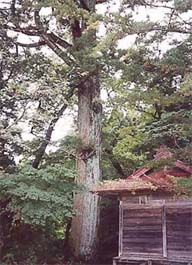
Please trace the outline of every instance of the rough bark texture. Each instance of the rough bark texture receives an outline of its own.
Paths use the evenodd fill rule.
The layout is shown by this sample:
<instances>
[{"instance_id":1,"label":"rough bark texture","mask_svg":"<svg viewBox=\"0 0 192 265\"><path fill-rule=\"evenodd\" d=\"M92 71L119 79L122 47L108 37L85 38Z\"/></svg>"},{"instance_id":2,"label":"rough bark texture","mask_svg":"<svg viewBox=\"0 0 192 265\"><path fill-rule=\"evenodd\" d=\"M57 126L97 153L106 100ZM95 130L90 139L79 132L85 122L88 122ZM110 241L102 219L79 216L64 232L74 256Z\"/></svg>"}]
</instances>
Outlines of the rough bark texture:
<instances>
[{"instance_id":1,"label":"rough bark texture","mask_svg":"<svg viewBox=\"0 0 192 265\"><path fill-rule=\"evenodd\" d=\"M99 182L101 174L100 173L100 153L101 116L102 108L98 100L100 96L100 88L98 76L92 76L84 83L83 83L79 89L79 99L78 122L79 135L82 145L78 153L77 167L78 177L78 183L83 184L86 188L86 192L82 195L75 195L74 206L77 211L77 215L72 222L72 236L74 252L76 257L85 260L91 260L94 255L97 239L97 235L99 216L99 199L97 195L92 195L89 191L95 184Z\"/></svg>"},{"instance_id":2,"label":"rough bark texture","mask_svg":"<svg viewBox=\"0 0 192 265\"><path fill-rule=\"evenodd\" d=\"M100 168L101 138L101 121L102 107L100 101L100 87L98 73L96 71L89 74L86 81L82 82L78 89L78 127L79 135L82 145L78 150L77 169L78 177L77 182L85 186L87 190L82 194L76 195L74 199L74 207L77 212L76 216L72 221L72 229L71 233L72 245L75 257L82 260L87 261L93 260L96 248L97 240L99 217L99 200L98 196L92 194L88 191L101 180ZM74 46L78 52L79 51L92 46L96 37L96 31L90 31L87 37L87 43L82 43L78 41L86 27L86 21L80 21L75 20L71 28L74 42ZM85 9L91 13L95 12L96 0L81 0L80 3L81 8Z\"/></svg>"}]
</instances>

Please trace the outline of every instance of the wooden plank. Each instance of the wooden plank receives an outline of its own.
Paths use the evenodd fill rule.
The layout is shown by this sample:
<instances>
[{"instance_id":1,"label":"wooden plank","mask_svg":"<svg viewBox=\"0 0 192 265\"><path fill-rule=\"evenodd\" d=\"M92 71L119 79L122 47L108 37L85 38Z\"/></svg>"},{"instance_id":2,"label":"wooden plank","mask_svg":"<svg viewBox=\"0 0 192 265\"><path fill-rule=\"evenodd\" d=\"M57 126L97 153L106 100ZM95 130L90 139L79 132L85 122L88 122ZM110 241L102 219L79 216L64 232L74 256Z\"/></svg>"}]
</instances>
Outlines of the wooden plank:
<instances>
[{"instance_id":1,"label":"wooden plank","mask_svg":"<svg viewBox=\"0 0 192 265\"><path fill-rule=\"evenodd\" d=\"M123 207L123 225L122 248L122 253L127 255L136 253L149 254L151 253L157 255L163 256L163 243L162 220L162 207L156 206L140 205L140 207L132 207L128 209L125 207Z\"/></svg>"},{"instance_id":2,"label":"wooden plank","mask_svg":"<svg viewBox=\"0 0 192 265\"><path fill-rule=\"evenodd\" d=\"M117 264L118 265L123 264L127 265L130 264L140 264L140 265L145 262L152 262L152 264L171 265L169 264L182 265L180 264L191 265L192 263L192 259L188 260L190 259L174 258L170 259L168 258L164 258L152 256L142 256L142 257L138 255L139 256L134 255L136 256L128 256L126 257L124 256L116 258Z\"/></svg>"},{"instance_id":3,"label":"wooden plank","mask_svg":"<svg viewBox=\"0 0 192 265\"><path fill-rule=\"evenodd\" d=\"M163 236L163 257L167 257L167 231L166 216L166 210L165 206L163 206L162 213L162 220L163 218L162 222Z\"/></svg>"},{"instance_id":4,"label":"wooden plank","mask_svg":"<svg viewBox=\"0 0 192 265\"><path fill-rule=\"evenodd\" d=\"M192 205L184 205L186 206L178 207L179 206L173 207L169 207L169 205L166 209L167 215L167 234L168 252L168 256L171 257L180 257L192 259Z\"/></svg>"},{"instance_id":5,"label":"wooden plank","mask_svg":"<svg viewBox=\"0 0 192 265\"><path fill-rule=\"evenodd\" d=\"M119 208L119 246L118 253L120 257L122 254L122 247L123 241L122 243L123 237L123 214L122 203L123 205L122 201L120 201Z\"/></svg>"},{"instance_id":6,"label":"wooden plank","mask_svg":"<svg viewBox=\"0 0 192 265\"><path fill-rule=\"evenodd\" d=\"M146 209L144 210L149 209L149 210L152 209L156 209L160 208L160 205L152 204L147 204L142 206L138 204L134 204L124 203L122 205L123 209L136 210L137 210L141 209L139 210Z\"/></svg>"},{"instance_id":7,"label":"wooden plank","mask_svg":"<svg viewBox=\"0 0 192 265\"><path fill-rule=\"evenodd\" d=\"M117 259L113 258L113 265L117 265Z\"/></svg>"},{"instance_id":8,"label":"wooden plank","mask_svg":"<svg viewBox=\"0 0 192 265\"><path fill-rule=\"evenodd\" d=\"M132 216L140 215L146 218L150 216L151 214L151 216L155 216L156 214L158 215L161 211L161 206L157 205L153 206L144 205L142 206L140 205L133 207L130 206L126 207L123 205L124 215L127 213L128 213L129 218ZM148 211L148 215L143 215L143 212L147 213Z\"/></svg>"},{"instance_id":9,"label":"wooden plank","mask_svg":"<svg viewBox=\"0 0 192 265\"><path fill-rule=\"evenodd\" d=\"M136 196L130 195L123 196L122 194L121 199L123 203L124 204L128 203L129 204L139 204L139 196L135 195Z\"/></svg>"},{"instance_id":10,"label":"wooden plank","mask_svg":"<svg viewBox=\"0 0 192 265\"><path fill-rule=\"evenodd\" d=\"M183 259L190 263L192 259L192 200L181 200L177 201L173 199L163 200L165 206L162 209L162 206L155 203L142 205L136 204L128 204L124 197L122 208L121 218L122 222L121 227L122 227L121 234L121 254L126 256L138 254L143 256L148 255L161 256L165 258L178 260Z\"/></svg>"},{"instance_id":11,"label":"wooden plank","mask_svg":"<svg viewBox=\"0 0 192 265\"><path fill-rule=\"evenodd\" d=\"M192 207L192 200L190 199L184 199L182 200L178 200L170 202L171 201L167 201L166 204L167 207L175 209L176 208L183 208L183 210L185 210L185 206L186 206Z\"/></svg>"}]
</instances>

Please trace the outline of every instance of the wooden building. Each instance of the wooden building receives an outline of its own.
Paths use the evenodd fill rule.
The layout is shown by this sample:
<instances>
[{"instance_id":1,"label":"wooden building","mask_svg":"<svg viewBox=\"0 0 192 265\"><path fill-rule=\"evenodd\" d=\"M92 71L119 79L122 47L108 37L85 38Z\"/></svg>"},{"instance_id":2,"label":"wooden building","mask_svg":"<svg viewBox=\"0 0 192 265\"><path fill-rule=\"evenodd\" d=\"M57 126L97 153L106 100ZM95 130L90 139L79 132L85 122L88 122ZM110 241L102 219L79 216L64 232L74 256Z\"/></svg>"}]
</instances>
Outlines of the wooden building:
<instances>
[{"instance_id":1,"label":"wooden building","mask_svg":"<svg viewBox=\"0 0 192 265\"><path fill-rule=\"evenodd\" d=\"M192 168L180 161L176 161L173 167L165 166L158 170L153 170L148 167L141 168L135 172L125 180L111 181L107 181L95 188L94 192L100 195L105 195L112 194L117 195L120 201L119 210L119 255L113 259L113 265L138 264L142 265L149 264L183 264L192 265L192 200L188 197L176 196L175 191L176 181L180 178L190 178L192 174ZM171 153L160 150L156 155L154 160L171 158Z\"/></svg>"}]
</instances>

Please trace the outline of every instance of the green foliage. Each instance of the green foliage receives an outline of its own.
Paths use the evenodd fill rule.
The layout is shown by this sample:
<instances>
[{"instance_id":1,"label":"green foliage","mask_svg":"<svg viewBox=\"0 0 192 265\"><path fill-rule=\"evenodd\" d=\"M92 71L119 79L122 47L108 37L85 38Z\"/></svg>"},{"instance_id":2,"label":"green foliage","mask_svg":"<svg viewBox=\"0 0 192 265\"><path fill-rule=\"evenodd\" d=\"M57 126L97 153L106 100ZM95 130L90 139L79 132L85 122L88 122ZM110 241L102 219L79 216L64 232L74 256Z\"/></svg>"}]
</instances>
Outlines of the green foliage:
<instances>
[{"instance_id":1,"label":"green foliage","mask_svg":"<svg viewBox=\"0 0 192 265\"><path fill-rule=\"evenodd\" d=\"M175 0L174 3L176 9L181 12L186 12L192 9L192 4L190 0Z\"/></svg>"},{"instance_id":2,"label":"green foliage","mask_svg":"<svg viewBox=\"0 0 192 265\"><path fill-rule=\"evenodd\" d=\"M73 192L79 191L79 188L74 183L74 178L75 174L73 170L68 169L61 165L54 165L38 170L34 169L29 166L17 171L12 174L2 174L0 180L1 196L11 197L11 201L7 207L15 213L15 218L22 220L22 222L33 225L44 226L51 224L60 224L65 223L66 220L72 217L74 213L73 208Z\"/></svg>"},{"instance_id":3,"label":"green foliage","mask_svg":"<svg viewBox=\"0 0 192 265\"><path fill-rule=\"evenodd\" d=\"M148 161L150 162L146 163L146 167L147 166L150 168L155 170L162 169L167 166L174 166L175 159L173 158L167 158L165 159L160 159L152 161Z\"/></svg>"},{"instance_id":4,"label":"green foliage","mask_svg":"<svg viewBox=\"0 0 192 265\"><path fill-rule=\"evenodd\" d=\"M134 126L129 125L129 127L125 128L119 129L119 134L118 141L116 145L113 150L113 154L121 161L122 161L125 166L126 164L128 168L129 166L129 170L133 169L134 171L134 167L139 167L145 160L145 154L140 151L139 149L142 144L144 136L143 134L139 132L139 128L138 127L136 131Z\"/></svg>"},{"instance_id":5,"label":"green foliage","mask_svg":"<svg viewBox=\"0 0 192 265\"><path fill-rule=\"evenodd\" d=\"M192 195L192 179L190 178L181 178L183 179L179 179L177 182L177 186L178 194L184 193L183 194L191 197Z\"/></svg>"}]
</instances>

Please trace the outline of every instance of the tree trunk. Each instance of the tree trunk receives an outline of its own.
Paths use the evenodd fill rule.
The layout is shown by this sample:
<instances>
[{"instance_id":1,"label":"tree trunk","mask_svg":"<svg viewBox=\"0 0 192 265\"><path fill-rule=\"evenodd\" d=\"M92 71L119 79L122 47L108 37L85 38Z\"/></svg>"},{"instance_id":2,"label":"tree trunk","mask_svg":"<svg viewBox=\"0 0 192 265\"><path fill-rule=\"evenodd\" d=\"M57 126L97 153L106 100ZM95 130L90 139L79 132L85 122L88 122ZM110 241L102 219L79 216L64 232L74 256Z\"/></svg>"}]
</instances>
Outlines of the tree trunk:
<instances>
[{"instance_id":1,"label":"tree trunk","mask_svg":"<svg viewBox=\"0 0 192 265\"><path fill-rule=\"evenodd\" d=\"M100 95L100 87L98 77L97 75L91 77L83 83L79 89L78 100L78 125L79 135L82 145L78 152L77 166L78 178L78 183L83 185L86 187L86 191L81 195L76 195L74 201L74 206L77 212L77 216L72 220L72 244L75 256L82 260L91 260L93 257L95 252L97 240L97 234L99 219L99 197L90 193L89 190L100 181L101 177L100 168L101 140L101 121L102 107L99 101Z\"/></svg>"},{"instance_id":2,"label":"tree trunk","mask_svg":"<svg viewBox=\"0 0 192 265\"><path fill-rule=\"evenodd\" d=\"M72 247L76 258L86 261L93 259L95 253L97 241L97 235L99 220L99 197L90 193L91 188L98 183L101 179L100 165L101 145L101 123L102 107L100 101L100 88L98 72L95 67L95 71L90 72L85 81L82 81L78 88L78 127L79 137L81 141L81 146L78 151L77 168L78 177L77 182L85 187L86 191L82 194L76 195L74 199L74 207L77 213L75 218L72 221L72 232L71 230ZM89 30L88 36L86 32L87 39L82 43L81 37L83 32L86 28L86 21L81 21L75 20L72 26L72 33L74 42L74 46L77 51L82 51L89 48L91 49L94 45L96 37L96 30ZM95 11L96 0L80 0L80 7L93 14Z\"/></svg>"}]
</instances>

